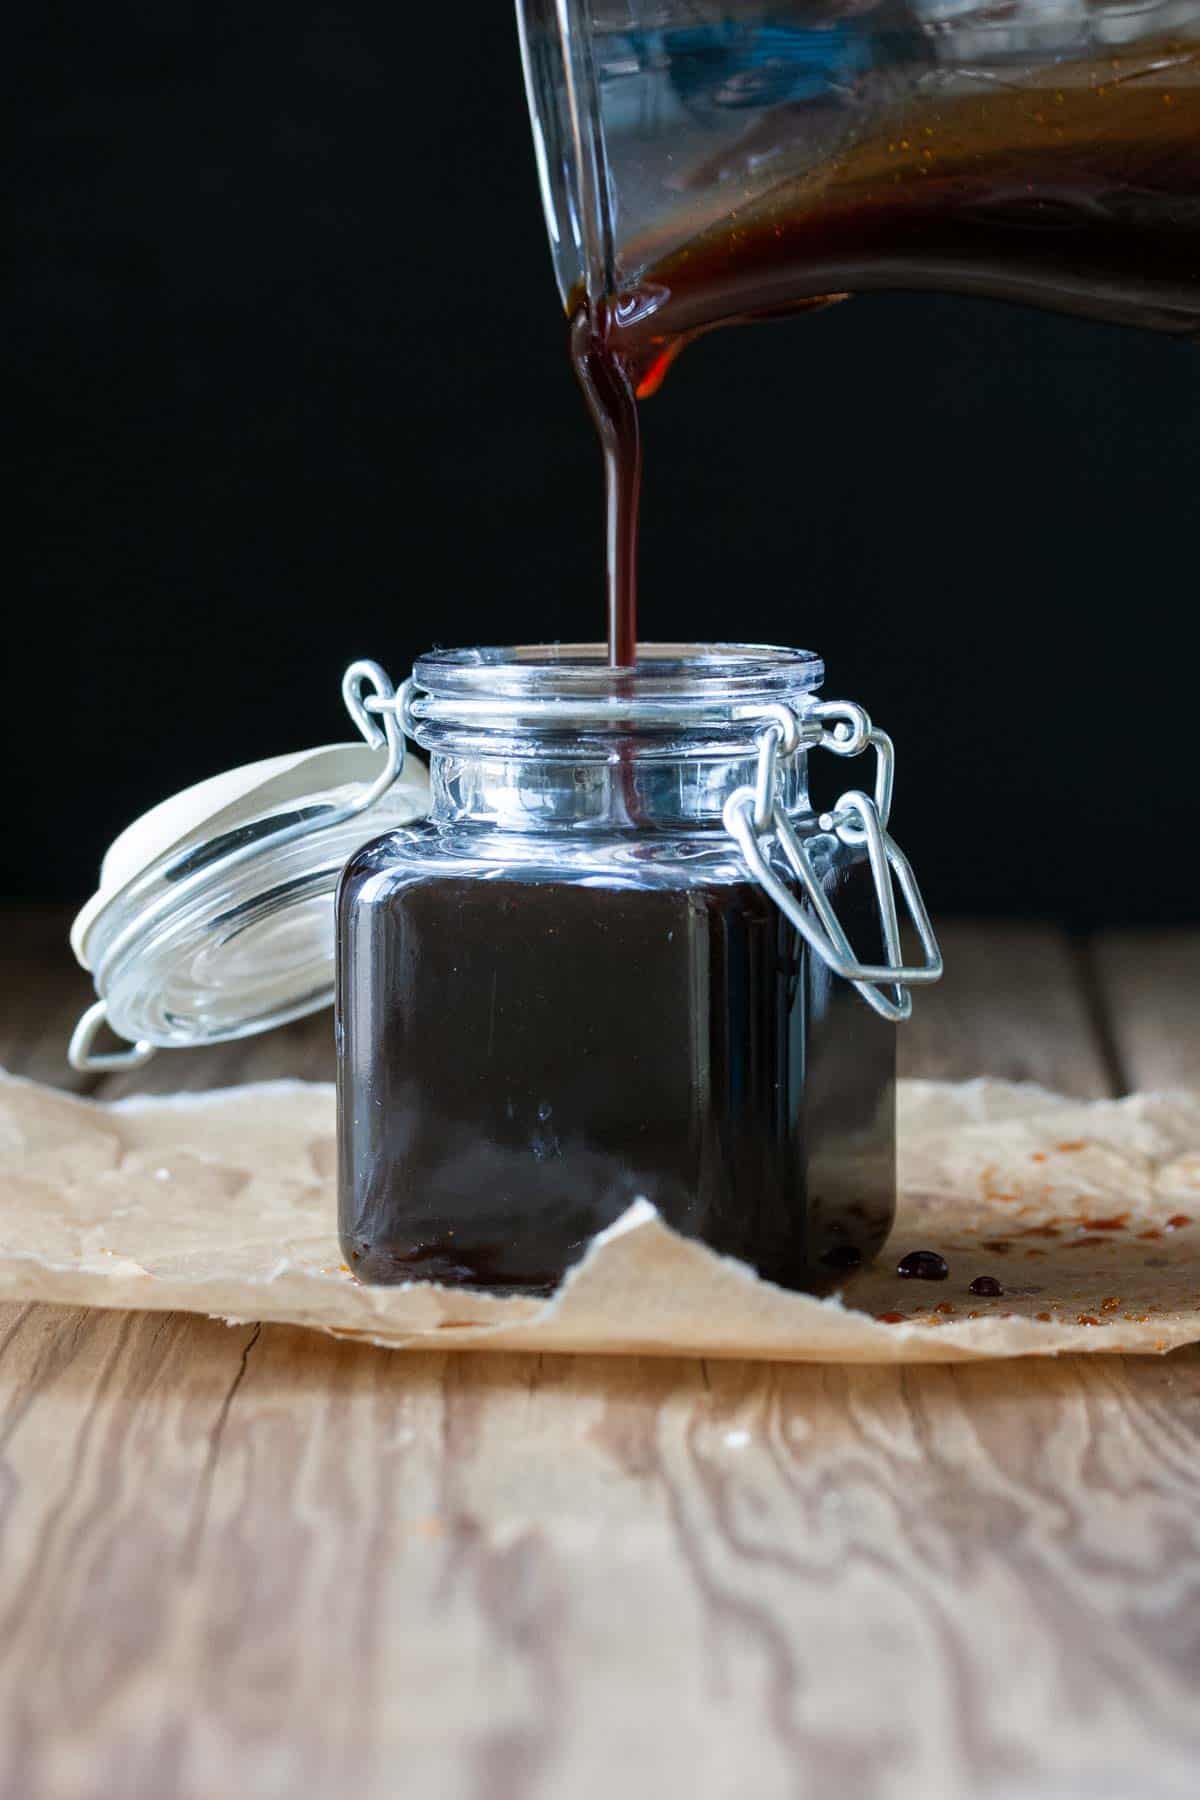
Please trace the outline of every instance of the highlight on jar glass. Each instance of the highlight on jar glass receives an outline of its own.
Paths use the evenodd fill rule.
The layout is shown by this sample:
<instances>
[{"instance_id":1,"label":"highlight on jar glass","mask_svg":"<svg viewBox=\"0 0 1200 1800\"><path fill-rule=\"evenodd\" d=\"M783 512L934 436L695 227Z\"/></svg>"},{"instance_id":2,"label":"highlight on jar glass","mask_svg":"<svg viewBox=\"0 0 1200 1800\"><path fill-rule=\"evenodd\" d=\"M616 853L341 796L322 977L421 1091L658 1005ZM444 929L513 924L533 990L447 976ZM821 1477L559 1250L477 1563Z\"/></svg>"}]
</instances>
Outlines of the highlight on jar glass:
<instances>
[{"instance_id":1,"label":"highlight on jar glass","mask_svg":"<svg viewBox=\"0 0 1200 1800\"><path fill-rule=\"evenodd\" d=\"M635 668L613 669L600 645L478 648L425 655L398 694L378 664L354 664L343 691L365 741L282 758L202 784L149 813L116 842L72 940L99 993L74 1035L70 1057L81 1070L138 1064L158 1050L244 1036L336 1002L340 1234L347 1263L362 1281L391 1285L419 1280L513 1295L551 1293L593 1238L643 1199L670 1225L793 1290L828 1292L879 1250L895 1209L895 1025L911 1012L913 987L939 978L942 959L911 869L890 833L893 745L858 704L820 699L823 664L813 652L753 645L641 645ZM811 756L867 762L868 778L819 812L808 794ZM130 1041L123 1052L96 1048L103 1024ZM916 948L906 961L900 931L907 918ZM429 754L427 775L405 738Z\"/></svg>"}]
</instances>

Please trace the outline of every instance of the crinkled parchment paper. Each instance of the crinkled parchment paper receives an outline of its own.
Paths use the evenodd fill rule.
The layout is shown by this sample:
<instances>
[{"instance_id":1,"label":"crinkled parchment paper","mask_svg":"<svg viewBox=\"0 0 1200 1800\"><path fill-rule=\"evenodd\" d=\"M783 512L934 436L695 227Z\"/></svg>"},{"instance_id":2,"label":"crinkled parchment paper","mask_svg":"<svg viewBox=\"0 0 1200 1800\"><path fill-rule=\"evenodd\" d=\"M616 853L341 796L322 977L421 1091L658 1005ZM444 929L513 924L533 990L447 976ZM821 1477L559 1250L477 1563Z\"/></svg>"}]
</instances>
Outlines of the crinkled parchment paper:
<instances>
[{"instance_id":1,"label":"crinkled parchment paper","mask_svg":"<svg viewBox=\"0 0 1200 1800\"><path fill-rule=\"evenodd\" d=\"M333 1089L290 1082L102 1106L0 1075L0 1297L121 1308L184 1309L236 1320L286 1321L388 1345L744 1356L829 1362L938 1361L1070 1351L1163 1351L1200 1339L1200 1095L1176 1092L1081 1104L1034 1087L988 1082L903 1084L900 1095L902 1204L892 1241L875 1267L849 1279L842 1295L823 1302L784 1291L666 1228L641 1201L601 1237L551 1301L465 1295L423 1283L389 1290L359 1287L341 1262L335 1231ZM950 1266L947 1280L901 1280L896 1260L910 1249L938 1250ZM974 1297L968 1286L982 1275L1004 1286L999 1298Z\"/></svg>"}]
</instances>

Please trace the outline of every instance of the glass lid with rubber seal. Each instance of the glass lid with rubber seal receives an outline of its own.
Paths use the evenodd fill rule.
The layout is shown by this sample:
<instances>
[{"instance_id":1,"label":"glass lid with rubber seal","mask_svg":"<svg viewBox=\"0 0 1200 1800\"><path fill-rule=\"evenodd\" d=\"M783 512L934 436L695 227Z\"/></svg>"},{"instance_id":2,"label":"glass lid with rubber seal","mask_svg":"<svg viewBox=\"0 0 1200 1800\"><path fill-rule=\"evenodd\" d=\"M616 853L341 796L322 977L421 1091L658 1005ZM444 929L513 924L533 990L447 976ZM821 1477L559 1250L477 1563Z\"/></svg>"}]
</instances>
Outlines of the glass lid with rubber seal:
<instances>
[{"instance_id":1,"label":"glass lid with rubber seal","mask_svg":"<svg viewBox=\"0 0 1200 1800\"><path fill-rule=\"evenodd\" d=\"M70 936L77 959L93 976L99 999L80 1019L68 1053L74 1067L93 1071L138 1066L160 1048L182 1048L248 1036L318 1010L332 1001L334 977L334 892L345 861L369 839L424 816L428 805L428 772L407 752L393 685L377 663L359 662L345 675L342 694L363 741L321 747L263 761L208 779L154 807L117 837L104 859L98 891L79 913ZM95 1047L104 1025L132 1047L114 1051Z\"/></svg>"}]
</instances>

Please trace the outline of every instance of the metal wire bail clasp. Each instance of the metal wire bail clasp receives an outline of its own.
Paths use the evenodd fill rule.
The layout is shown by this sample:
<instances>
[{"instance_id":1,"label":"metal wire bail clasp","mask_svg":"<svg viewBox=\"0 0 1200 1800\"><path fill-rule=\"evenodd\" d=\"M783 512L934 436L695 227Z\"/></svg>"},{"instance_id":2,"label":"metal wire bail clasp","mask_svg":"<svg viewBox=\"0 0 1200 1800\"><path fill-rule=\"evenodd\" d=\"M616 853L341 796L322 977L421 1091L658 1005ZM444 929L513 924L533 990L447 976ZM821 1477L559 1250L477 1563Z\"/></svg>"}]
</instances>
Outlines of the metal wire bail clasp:
<instances>
[{"instance_id":1,"label":"metal wire bail clasp","mask_svg":"<svg viewBox=\"0 0 1200 1800\"><path fill-rule=\"evenodd\" d=\"M736 789L726 801L722 817L755 878L830 970L851 983L874 1010L894 1022L911 1015L911 985L937 981L944 971L941 953L910 863L887 831L892 801L895 750L887 734L874 728L865 710L853 702L817 702L799 718L784 705L765 708L757 735L758 761L754 786ZM854 789L841 794L832 813L822 815L817 823L849 846L866 848L879 912L886 962L868 965L857 958L808 850L779 797L778 763L804 744L850 758L873 748L876 760L873 795ZM896 903L897 885L920 941L923 961L915 966L903 963ZM802 894L798 896L771 865L771 852L776 843Z\"/></svg>"}]
</instances>

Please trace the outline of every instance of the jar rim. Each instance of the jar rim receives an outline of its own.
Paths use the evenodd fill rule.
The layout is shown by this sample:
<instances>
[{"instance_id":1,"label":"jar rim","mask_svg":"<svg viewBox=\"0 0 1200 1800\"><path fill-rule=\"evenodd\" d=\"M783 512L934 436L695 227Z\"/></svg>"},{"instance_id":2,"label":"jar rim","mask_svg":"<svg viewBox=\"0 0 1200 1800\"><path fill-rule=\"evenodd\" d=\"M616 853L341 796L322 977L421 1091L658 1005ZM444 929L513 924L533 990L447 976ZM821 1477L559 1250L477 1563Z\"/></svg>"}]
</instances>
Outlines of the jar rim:
<instances>
[{"instance_id":1,"label":"jar rim","mask_svg":"<svg viewBox=\"0 0 1200 1800\"><path fill-rule=\"evenodd\" d=\"M825 678L823 660L811 650L771 645L720 642L688 643L639 643L636 665L610 666L605 645L597 643L546 643L433 650L420 657L414 667L414 685L435 699L518 699L528 702L571 700L616 701L767 699L815 691Z\"/></svg>"}]
</instances>

